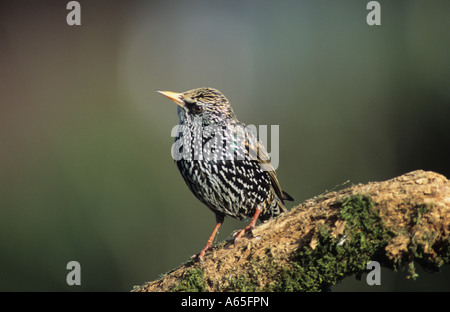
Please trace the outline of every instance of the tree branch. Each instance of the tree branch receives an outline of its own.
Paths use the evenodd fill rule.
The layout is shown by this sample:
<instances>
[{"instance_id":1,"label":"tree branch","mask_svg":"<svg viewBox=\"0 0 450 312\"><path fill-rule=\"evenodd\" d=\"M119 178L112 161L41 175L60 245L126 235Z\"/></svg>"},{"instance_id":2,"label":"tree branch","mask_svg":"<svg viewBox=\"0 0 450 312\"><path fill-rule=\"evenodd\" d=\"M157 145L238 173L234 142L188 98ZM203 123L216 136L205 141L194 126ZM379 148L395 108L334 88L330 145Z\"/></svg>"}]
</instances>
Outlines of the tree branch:
<instances>
[{"instance_id":1,"label":"tree branch","mask_svg":"<svg viewBox=\"0 0 450 312\"><path fill-rule=\"evenodd\" d=\"M405 268L414 279L414 261L430 271L437 271L440 266L450 263L450 183L445 177L436 173L418 170L387 181L356 185L336 192L331 192L310 199L277 218L257 226L253 231L253 237L243 237L235 246L232 241L222 242L206 255L202 264L190 261L168 273L160 279L135 287L135 291L314 291L326 289L348 276L355 274L360 275L367 271L365 266L374 259L383 266L396 270Z\"/></svg>"}]
</instances>

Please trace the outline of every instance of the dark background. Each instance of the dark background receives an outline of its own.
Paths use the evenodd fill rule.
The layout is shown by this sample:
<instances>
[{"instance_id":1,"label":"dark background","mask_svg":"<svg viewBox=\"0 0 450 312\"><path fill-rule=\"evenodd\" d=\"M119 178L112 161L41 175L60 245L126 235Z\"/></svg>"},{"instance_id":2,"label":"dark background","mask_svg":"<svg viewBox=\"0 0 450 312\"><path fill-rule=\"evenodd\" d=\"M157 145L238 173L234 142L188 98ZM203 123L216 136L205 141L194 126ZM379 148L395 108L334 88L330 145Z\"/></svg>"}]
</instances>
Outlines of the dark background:
<instances>
[{"instance_id":1,"label":"dark background","mask_svg":"<svg viewBox=\"0 0 450 312\"><path fill-rule=\"evenodd\" d=\"M281 184L299 203L348 180L355 184L383 180L417 169L432 170L450 177L449 146L450 136L450 35L450 1L380 1L382 26L367 26L367 1L98 1L81 1L81 26L67 26L67 1L10 1L0 3L0 291L127 291L181 264L203 247L214 225L214 216L188 190L171 159L171 128L177 124L176 105L153 91L158 90L182 91L208 85L220 90L228 97L241 121L256 125L280 125L280 160L278 173ZM420 270L417 281L405 280L405 274L382 270L382 285L369 287L363 279L348 278L332 290L450 290L448 266L433 276ZM81 264L81 286L68 286L66 264L74 259ZM247 223L227 219L217 239L223 240Z\"/></svg>"}]
</instances>

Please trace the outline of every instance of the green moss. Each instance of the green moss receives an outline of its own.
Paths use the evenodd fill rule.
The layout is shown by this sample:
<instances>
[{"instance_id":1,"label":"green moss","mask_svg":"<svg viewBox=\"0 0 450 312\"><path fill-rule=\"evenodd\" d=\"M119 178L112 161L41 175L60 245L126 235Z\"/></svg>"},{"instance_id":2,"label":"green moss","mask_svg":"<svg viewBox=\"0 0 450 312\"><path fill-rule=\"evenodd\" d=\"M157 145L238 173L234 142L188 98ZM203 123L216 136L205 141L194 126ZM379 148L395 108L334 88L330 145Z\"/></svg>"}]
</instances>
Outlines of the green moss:
<instances>
[{"instance_id":1,"label":"green moss","mask_svg":"<svg viewBox=\"0 0 450 312\"><path fill-rule=\"evenodd\" d=\"M355 195L334 204L339 207L338 219L346 222L344 233L336 237L332 236L332 226L319 222L313 239L318 242L314 249L307 245L301 247L289 262L280 269L279 264L272 255L270 247L265 250L264 259L256 259L249 263L244 275L224 277L223 284L228 286L221 290L228 291L281 291L285 292L300 291L319 291L328 290L330 286L335 284L347 276L354 274L362 274L378 249L385 244L389 237L385 232L381 219L373 209L373 203L369 196ZM272 282L264 287L260 286L260 278L262 274Z\"/></svg>"},{"instance_id":2,"label":"green moss","mask_svg":"<svg viewBox=\"0 0 450 312\"><path fill-rule=\"evenodd\" d=\"M272 254L270 246L266 249L262 259L259 257L248 262L244 275L234 276L228 276L224 277L222 281L222 285L225 285L222 291L237 291L246 292L261 291L266 290L261 285L261 276L264 276L266 278L272 279L278 274L279 268L278 264L275 260Z\"/></svg>"},{"instance_id":3,"label":"green moss","mask_svg":"<svg viewBox=\"0 0 450 312\"><path fill-rule=\"evenodd\" d=\"M424 214L425 214L432 209L430 209L431 207L427 204L420 204L413 207L411 219L414 225L415 224L416 225L421 224L421 219Z\"/></svg>"},{"instance_id":4,"label":"green moss","mask_svg":"<svg viewBox=\"0 0 450 312\"><path fill-rule=\"evenodd\" d=\"M260 291L260 287L255 278L256 277L251 275L253 274L246 274L248 275L243 275L236 277L232 276L224 278L227 286L222 290L225 291L230 291L251 292Z\"/></svg>"},{"instance_id":5,"label":"green moss","mask_svg":"<svg viewBox=\"0 0 450 312\"><path fill-rule=\"evenodd\" d=\"M438 250L440 256L438 260L439 262L439 266L441 266L444 264L449 264L450 262L450 237L447 241L442 244L442 247L439 247Z\"/></svg>"},{"instance_id":6,"label":"green moss","mask_svg":"<svg viewBox=\"0 0 450 312\"><path fill-rule=\"evenodd\" d=\"M204 270L200 267L195 267L186 269L183 275L182 281L178 285L171 289L171 291L180 292L198 292L207 291L204 276Z\"/></svg>"},{"instance_id":7,"label":"green moss","mask_svg":"<svg viewBox=\"0 0 450 312\"><path fill-rule=\"evenodd\" d=\"M411 201L404 204L406 207L411 206L404 213L408 216L409 222L405 227L405 231L399 234L414 232L416 228L419 231L415 234L412 234L408 243L408 252L400 258L394 259L393 268L395 271L406 270L408 274L407 278L415 279L420 276L416 273L415 266L415 262L419 263L426 271L433 272L437 272L440 266L448 262L448 258L445 260L445 253L440 253L439 247L435 246L438 253L430 252L431 247L434 245L438 233L434 231L432 227L427 226L427 221L423 217L433 209L433 205L424 203L420 204L413 204Z\"/></svg>"},{"instance_id":8,"label":"green moss","mask_svg":"<svg viewBox=\"0 0 450 312\"><path fill-rule=\"evenodd\" d=\"M389 236L385 231L381 219L373 209L373 203L370 197L358 194L335 204L339 209L338 218L346 222L344 234L333 237L331 227L325 224L319 224L314 239L318 242L314 249L309 246L302 246L295 255L291 267L283 268L278 278L278 282L271 285L269 290L276 291L319 291L328 290L330 286L335 284L347 276L355 274L360 276L366 270L366 266L373 258L379 248L387 243Z\"/></svg>"},{"instance_id":9,"label":"green moss","mask_svg":"<svg viewBox=\"0 0 450 312\"><path fill-rule=\"evenodd\" d=\"M382 219L379 215L370 196L358 194L334 203L333 207L338 209L336 216L325 223L318 223L312 238L314 244L302 244L292 257L282 264L273 255L270 247L266 248L265 253L259 258L250 260L240 275L223 277L218 290L225 291L322 291L326 290L348 276L355 275L360 278L365 273L367 264L373 260L383 261L384 253L384 248L395 234L386 228ZM425 252L425 245L430 246L435 238L436 233L426 233L419 239L413 239L408 247L408 254L390 264L395 269L406 267L412 278L417 277L414 266L414 261L423 261L430 262L430 268L449 262L450 254L449 242L443 242L441 246L434 246L439 253L438 259L427 259L431 257ZM186 270L180 283L171 290L176 291L206 291L209 281L205 280L203 268L195 266ZM410 226L418 225L426 219L422 218L431 208L422 204L407 212L411 217ZM337 222L345 222L344 230L336 233ZM266 284L267 279L272 282Z\"/></svg>"}]
</instances>

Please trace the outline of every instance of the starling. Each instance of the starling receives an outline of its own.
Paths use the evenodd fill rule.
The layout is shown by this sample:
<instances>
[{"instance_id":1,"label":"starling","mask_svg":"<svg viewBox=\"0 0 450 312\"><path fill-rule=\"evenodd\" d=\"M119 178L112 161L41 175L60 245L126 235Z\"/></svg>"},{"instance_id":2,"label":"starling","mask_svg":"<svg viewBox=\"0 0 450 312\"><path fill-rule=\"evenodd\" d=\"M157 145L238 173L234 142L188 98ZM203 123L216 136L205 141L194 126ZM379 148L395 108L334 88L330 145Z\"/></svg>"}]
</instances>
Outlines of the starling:
<instances>
[{"instance_id":1,"label":"starling","mask_svg":"<svg viewBox=\"0 0 450 312\"><path fill-rule=\"evenodd\" d=\"M199 88L180 93L165 91L157 91L161 94L174 101L178 106L179 125L172 152L176 165L189 188L195 196L211 210L215 213L216 225L205 247L195 256L197 260L202 261L204 255L213 245L213 241L226 215L241 220L248 217L252 218L250 223L235 236L235 241L239 240L245 233L253 229L258 218L263 221L276 216L285 211L284 200L293 200L293 198L282 190L276 176L275 170L263 145L251 131L242 123L238 121L226 97L216 89L210 88Z\"/></svg>"}]
</instances>

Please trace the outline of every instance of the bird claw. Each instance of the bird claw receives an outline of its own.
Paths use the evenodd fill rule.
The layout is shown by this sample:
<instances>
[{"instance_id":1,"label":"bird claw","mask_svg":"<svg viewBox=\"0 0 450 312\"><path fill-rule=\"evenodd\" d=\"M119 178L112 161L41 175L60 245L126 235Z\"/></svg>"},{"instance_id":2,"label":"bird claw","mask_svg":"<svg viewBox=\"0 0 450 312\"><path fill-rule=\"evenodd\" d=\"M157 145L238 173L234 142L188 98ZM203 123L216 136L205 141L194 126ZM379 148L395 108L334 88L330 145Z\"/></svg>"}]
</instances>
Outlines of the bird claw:
<instances>
[{"instance_id":1,"label":"bird claw","mask_svg":"<svg viewBox=\"0 0 450 312\"><path fill-rule=\"evenodd\" d=\"M212 244L207 244L199 253L192 256L191 258L195 261L200 262L198 263L203 263L203 258L206 252L214 248Z\"/></svg>"},{"instance_id":2,"label":"bird claw","mask_svg":"<svg viewBox=\"0 0 450 312\"><path fill-rule=\"evenodd\" d=\"M242 236L243 236L247 233L250 233L253 237L252 229L255 227L251 226L248 226L238 232L234 232L233 234L234 238L234 243L235 243L240 240Z\"/></svg>"},{"instance_id":3,"label":"bird claw","mask_svg":"<svg viewBox=\"0 0 450 312\"><path fill-rule=\"evenodd\" d=\"M200 253L194 255L192 255L191 258L194 262L197 262L201 264L203 263L203 255L200 255Z\"/></svg>"}]
</instances>

